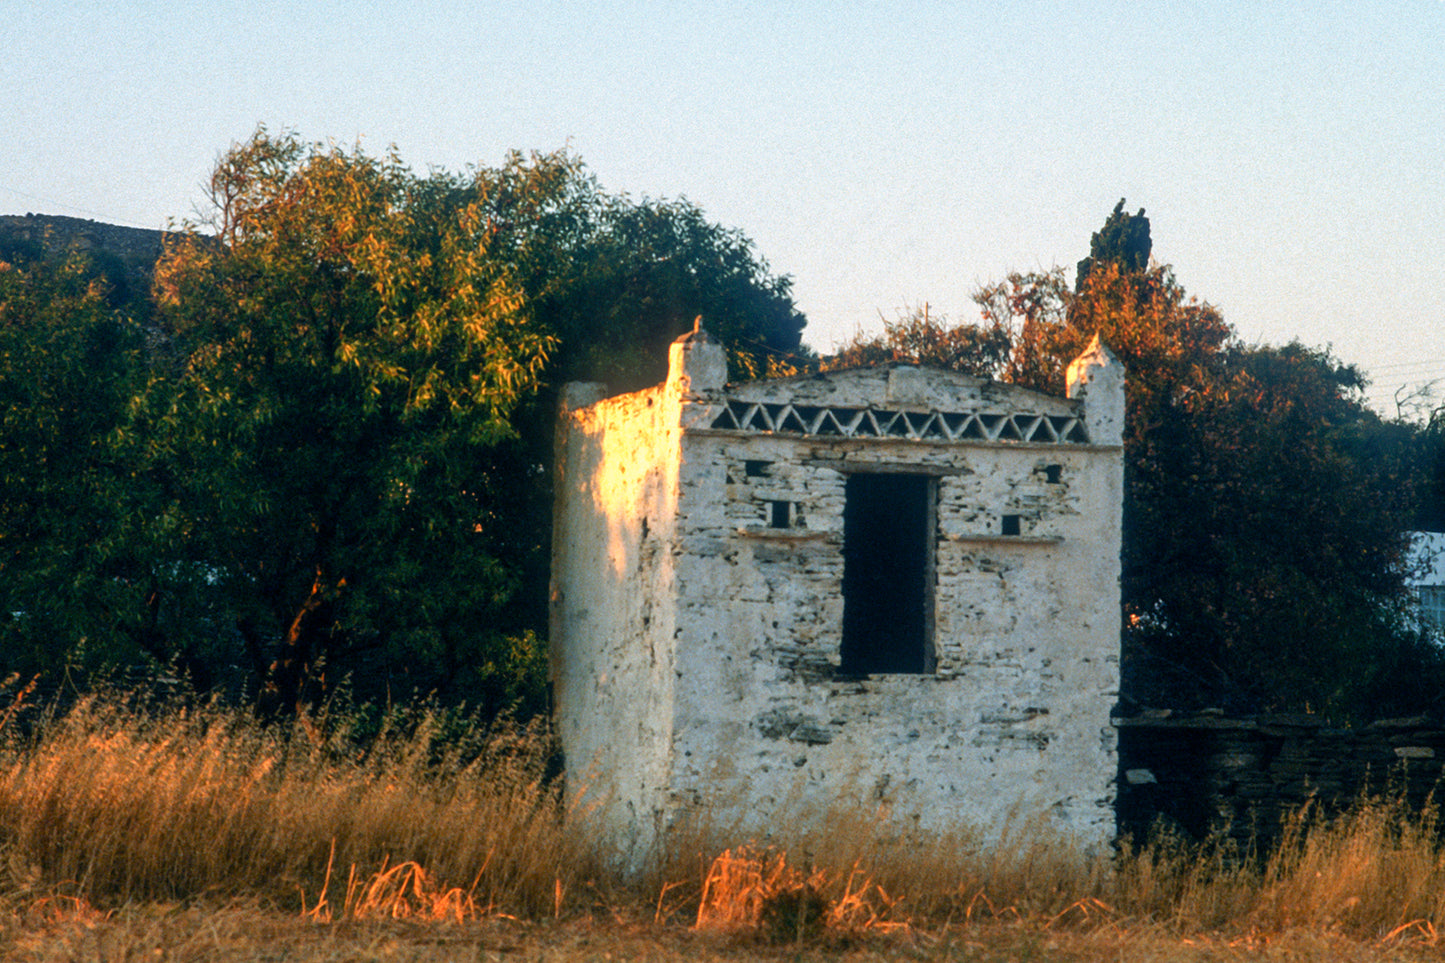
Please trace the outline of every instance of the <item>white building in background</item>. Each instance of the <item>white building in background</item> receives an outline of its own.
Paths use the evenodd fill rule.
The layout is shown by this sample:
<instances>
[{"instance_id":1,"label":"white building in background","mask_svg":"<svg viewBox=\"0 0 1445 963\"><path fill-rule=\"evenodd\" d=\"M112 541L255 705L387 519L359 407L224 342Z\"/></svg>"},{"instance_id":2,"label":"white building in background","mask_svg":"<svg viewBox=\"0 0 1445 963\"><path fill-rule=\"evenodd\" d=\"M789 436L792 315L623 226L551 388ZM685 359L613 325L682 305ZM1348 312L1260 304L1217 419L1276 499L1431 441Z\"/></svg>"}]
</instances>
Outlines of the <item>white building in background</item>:
<instances>
[{"instance_id":1,"label":"white building in background","mask_svg":"<svg viewBox=\"0 0 1445 963\"><path fill-rule=\"evenodd\" d=\"M930 831L998 824L1008 816L1044 814L1086 842L1107 840L1114 829L1115 736L1109 717L1118 690L1120 536L1124 371L1097 340L1069 369L1067 399L960 374L897 364L729 386L725 351L700 329L674 343L665 384L608 399L601 385L569 385L560 416L551 616L552 675L556 726L566 755L570 798L598 806L607 831L635 861L671 826L694 815L748 832L829 810L862 808L907 829Z\"/></svg>"},{"instance_id":2,"label":"white building in background","mask_svg":"<svg viewBox=\"0 0 1445 963\"><path fill-rule=\"evenodd\" d=\"M1413 575L1411 586L1418 598L1422 618L1441 631L1445 631L1445 533L1431 532L1415 532L1413 536L1412 554L1419 568Z\"/></svg>"}]
</instances>

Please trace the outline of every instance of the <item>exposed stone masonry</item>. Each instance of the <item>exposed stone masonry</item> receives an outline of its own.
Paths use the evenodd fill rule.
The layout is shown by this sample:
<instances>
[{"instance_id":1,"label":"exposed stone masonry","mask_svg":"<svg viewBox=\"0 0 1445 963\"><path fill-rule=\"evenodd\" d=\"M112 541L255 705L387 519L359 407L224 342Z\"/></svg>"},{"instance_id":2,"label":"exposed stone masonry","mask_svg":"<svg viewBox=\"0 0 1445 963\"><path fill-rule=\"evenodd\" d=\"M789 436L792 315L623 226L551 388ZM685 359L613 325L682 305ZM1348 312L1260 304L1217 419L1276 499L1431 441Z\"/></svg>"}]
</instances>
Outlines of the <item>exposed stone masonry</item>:
<instances>
[{"instance_id":1,"label":"exposed stone masonry","mask_svg":"<svg viewBox=\"0 0 1445 963\"><path fill-rule=\"evenodd\" d=\"M1225 831L1243 844L1255 833L1265 843L1277 835L1282 817L1311 801L1329 814L1355 803L1363 793L1401 795L1417 809L1437 792L1445 763L1445 721L1424 717L1384 720L1356 729L1332 728L1310 715L1266 715L1249 718L1229 718L1213 713L1177 716L1166 712L1155 712L1118 720L1120 773L1117 812L1120 832L1143 838L1157 819L1198 839L1213 831Z\"/></svg>"},{"instance_id":2,"label":"exposed stone masonry","mask_svg":"<svg viewBox=\"0 0 1445 963\"><path fill-rule=\"evenodd\" d=\"M964 375L897 365L727 386L723 349L699 329L674 344L668 381L654 389L600 400L597 387L569 390L560 422L551 640L556 723L567 756L569 796L599 809L607 834L635 861L673 825L696 817L762 832L779 821L848 810L907 832L933 833L1043 815L1086 842L1103 842L1114 830L1115 732L1107 716L1117 697L1119 515L1122 496L1123 369L1096 344L1070 370L1071 397L1059 398ZM880 566L871 552L902 553Z\"/></svg>"}]
</instances>

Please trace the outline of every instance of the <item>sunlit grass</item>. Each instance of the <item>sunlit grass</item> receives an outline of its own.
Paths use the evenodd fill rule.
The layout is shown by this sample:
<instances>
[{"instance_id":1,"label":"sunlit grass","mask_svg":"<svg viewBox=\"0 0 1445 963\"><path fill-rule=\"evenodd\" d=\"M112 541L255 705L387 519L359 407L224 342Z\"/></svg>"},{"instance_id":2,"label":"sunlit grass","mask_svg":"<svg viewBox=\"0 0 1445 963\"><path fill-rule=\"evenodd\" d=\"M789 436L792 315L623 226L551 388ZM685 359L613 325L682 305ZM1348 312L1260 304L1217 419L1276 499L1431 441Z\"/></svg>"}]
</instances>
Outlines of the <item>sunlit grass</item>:
<instances>
[{"instance_id":1,"label":"sunlit grass","mask_svg":"<svg viewBox=\"0 0 1445 963\"><path fill-rule=\"evenodd\" d=\"M946 942L969 932L1049 934L1118 952L1120 938L1230 946L1288 939L1349 940L1376 947L1433 946L1445 922L1445 855L1435 811L1413 812L1390 800L1367 800L1334 821L1307 810L1293 817L1280 844L1268 853L1241 852L1225 839L1199 844L1166 837L1089 853L1041 823L1022 820L991 840L971 832L906 839L888 832L874 814L834 812L759 842L711 828L680 829L640 875L616 872L584 813L566 811L548 767L553 747L544 728L498 725L485 732L459 732L453 718L419 712L359 741L351 721L322 719L292 729L262 726L246 713L217 706L154 711L95 697L22 731L13 723L0 730L0 916L11 921L105 921L150 905L234 906L238 901L312 922L367 921L595 920L813 944L874 939Z\"/></svg>"},{"instance_id":2,"label":"sunlit grass","mask_svg":"<svg viewBox=\"0 0 1445 963\"><path fill-rule=\"evenodd\" d=\"M549 748L544 730L502 726L468 746L450 742L440 717L423 714L402 732L383 731L363 750L350 739L346 725L267 728L243 712L209 706L154 714L90 698L42 727L30 740L9 739L0 750L0 845L13 879L59 888L100 904L255 895L280 903L317 905L327 884L344 886L350 872L382 873L408 861L425 868L425 877L464 887L472 905L485 911L532 915L555 910L556 893L590 870L585 846L565 831L556 791L544 778Z\"/></svg>"}]
</instances>

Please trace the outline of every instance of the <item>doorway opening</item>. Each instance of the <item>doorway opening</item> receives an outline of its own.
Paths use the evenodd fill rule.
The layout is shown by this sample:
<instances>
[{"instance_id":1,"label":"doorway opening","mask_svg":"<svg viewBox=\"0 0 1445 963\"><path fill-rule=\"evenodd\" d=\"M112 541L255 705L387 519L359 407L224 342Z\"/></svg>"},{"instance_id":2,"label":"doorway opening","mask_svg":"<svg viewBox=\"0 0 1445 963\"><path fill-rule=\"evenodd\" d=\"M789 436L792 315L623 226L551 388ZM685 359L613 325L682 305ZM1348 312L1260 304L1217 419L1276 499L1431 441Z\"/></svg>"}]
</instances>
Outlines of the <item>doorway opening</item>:
<instances>
[{"instance_id":1,"label":"doorway opening","mask_svg":"<svg viewBox=\"0 0 1445 963\"><path fill-rule=\"evenodd\" d=\"M844 674L927 673L935 669L933 634L933 548L936 520L936 479L922 475L855 473L848 476L845 493L844 522L843 628L840 665Z\"/></svg>"}]
</instances>

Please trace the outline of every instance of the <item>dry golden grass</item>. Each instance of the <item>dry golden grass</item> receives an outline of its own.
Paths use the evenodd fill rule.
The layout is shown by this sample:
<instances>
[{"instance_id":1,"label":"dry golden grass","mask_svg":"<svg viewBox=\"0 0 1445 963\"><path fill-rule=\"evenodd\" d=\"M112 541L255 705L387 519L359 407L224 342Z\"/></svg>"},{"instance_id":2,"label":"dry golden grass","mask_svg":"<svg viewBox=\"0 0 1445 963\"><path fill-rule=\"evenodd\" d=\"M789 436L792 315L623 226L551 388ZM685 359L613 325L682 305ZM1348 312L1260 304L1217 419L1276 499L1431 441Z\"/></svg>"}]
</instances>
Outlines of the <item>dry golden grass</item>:
<instances>
[{"instance_id":1,"label":"dry golden grass","mask_svg":"<svg viewBox=\"0 0 1445 963\"><path fill-rule=\"evenodd\" d=\"M5 889L48 887L110 905L141 901L257 896L281 904L303 902L309 911L354 899L354 892L338 901L336 887L376 873L400 884L398 863L414 864L421 879L446 881L444 893L459 885L475 910L533 916L556 910L556 895L593 870L579 837L565 833L555 791L545 784L546 736L541 730L499 727L470 759L443 743L438 719L425 717L403 738L384 734L362 752L338 735L322 738L314 725L286 733L259 726L246 713L210 708L152 715L91 700L44 726L37 738L0 747L0 873L9 876Z\"/></svg>"},{"instance_id":2,"label":"dry golden grass","mask_svg":"<svg viewBox=\"0 0 1445 963\"><path fill-rule=\"evenodd\" d=\"M239 963L330 963L334 961L466 961L541 960L569 963L610 960L767 961L1050 961L1158 963L1225 963L1257 960L1338 963L1439 960L1440 949L1419 943L1388 944L1355 940L1336 934L1302 930L1264 936L1178 935L1151 926L1053 930L1022 922L989 922L873 937L777 944L727 933L587 917L534 921L491 918L456 924L425 924L387 919L320 925L300 917L240 904L181 906L153 904L119 910L100 920L57 919L14 926L0 920L0 957L11 963L69 963L92 960L235 961Z\"/></svg>"},{"instance_id":3,"label":"dry golden grass","mask_svg":"<svg viewBox=\"0 0 1445 963\"><path fill-rule=\"evenodd\" d=\"M1389 959L1440 958L1445 920L1445 852L1434 813L1414 814L1389 801L1367 801L1333 823L1301 812L1277 850L1261 855L1164 839L1125 852L1087 854L1041 824L1021 822L990 841L973 834L902 839L869 814L830 813L815 829L758 844L706 829L674 833L668 848L638 877L613 873L581 813L566 813L544 774L550 746L543 730L500 726L464 750L454 745L442 720L424 715L358 749L341 727L314 723L287 733L259 726L246 714L213 707L153 713L92 699L49 721L24 740L12 725L0 727L0 959L137 959L164 946L167 959L547 959L1076 959L1080 960Z\"/></svg>"}]
</instances>

